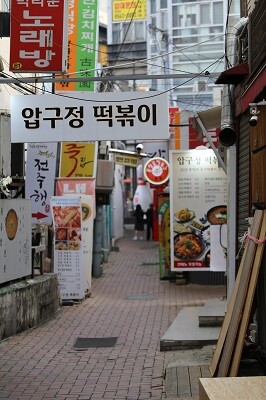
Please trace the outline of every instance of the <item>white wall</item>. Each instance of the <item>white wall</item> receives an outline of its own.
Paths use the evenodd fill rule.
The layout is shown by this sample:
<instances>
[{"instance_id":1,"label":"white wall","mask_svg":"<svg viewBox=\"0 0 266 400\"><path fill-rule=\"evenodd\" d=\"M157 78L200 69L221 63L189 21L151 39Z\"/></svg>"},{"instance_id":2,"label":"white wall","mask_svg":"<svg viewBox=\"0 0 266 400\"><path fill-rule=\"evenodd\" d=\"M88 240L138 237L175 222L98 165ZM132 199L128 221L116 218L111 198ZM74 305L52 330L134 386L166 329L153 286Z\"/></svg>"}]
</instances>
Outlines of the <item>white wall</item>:
<instances>
[{"instance_id":1,"label":"white wall","mask_svg":"<svg viewBox=\"0 0 266 400\"><path fill-rule=\"evenodd\" d=\"M123 187L124 173L124 169L123 165L115 164L115 174L114 172L115 180L115 186L113 192L113 215L114 221L113 230L114 238L116 239L120 238L124 236L124 222L123 218L124 214L123 210L124 206L123 201Z\"/></svg>"},{"instance_id":2,"label":"white wall","mask_svg":"<svg viewBox=\"0 0 266 400\"><path fill-rule=\"evenodd\" d=\"M8 85L6 84L0 84L0 110L4 110L5 111L10 112L10 95L18 93ZM10 39L8 38L0 38L0 56L3 62L4 68L4 72L8 74L9 74L9 51Z\"/></svg>"}]
</instances>

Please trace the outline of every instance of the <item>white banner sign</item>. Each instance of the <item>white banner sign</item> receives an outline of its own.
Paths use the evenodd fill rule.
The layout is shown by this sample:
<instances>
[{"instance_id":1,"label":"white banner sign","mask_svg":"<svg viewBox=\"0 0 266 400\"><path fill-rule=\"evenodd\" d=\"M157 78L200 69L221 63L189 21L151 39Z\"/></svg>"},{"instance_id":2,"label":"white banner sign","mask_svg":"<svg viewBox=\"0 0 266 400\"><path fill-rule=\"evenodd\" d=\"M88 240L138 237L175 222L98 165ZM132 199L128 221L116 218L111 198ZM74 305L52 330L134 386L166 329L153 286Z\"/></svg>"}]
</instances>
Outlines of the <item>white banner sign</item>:
<instances>
[{"instance_id":1,"label":"white banner sign","mask_svg":"<svg viewBox=\"0 0 266 400\"><path fill-rule=\"evenodd\" d=\"M81 195L82 217L82 222L83 230L82 234L83 242L84 266L85 272L85 289L86 293L90 293L91 291L92 262L93 242L93 237L94 215L94 203L95 201L94 196L86 195Z\"/></svg>"},{"instance_id":2,"label":"white banner sign","mask_svg":"<svg viewBox=\"0 0 266 400\"><path fill-rule=\"evenodd\" d=\"M86 93L68 92L67 95L49 94L45 95L11 96L11 141L15 143L28 142L47 142L115 140L138 139L168 139L169 131L168 94L157 92L144 92Z\"/></svg>"},{"instance_id":3,"label":"white banner sign","mask_svg":"<svg viewBox=\"0 0 266 400\"><path fill-rule=\"evenodd\" d=\"M0 283L6 282L31 275L31 203L29 200L17 199L9 199L7 200L1 199L0 206L0 276Z\"/></svg>"},{"instance_id":4,"label":"white banner sign","mask_svg":"<svg viewBox=\"0 0 266 400\"><path fill-rule=\"evenodd\" d=\"M65 194L65 196L70 197L80 197L81 201L82 215L82 240L83 244L84 266L84 284L85 294L91 293L91 287L92 265L93 238L93 230L95 209L95 196L83 194Z\"/></svg>"},{"instance_id":5,"label":"white banner sign","mask_svg":"<svg viewBox=\"0 0 266 400\"><path fill-rule=\"evenodd\" d=\"M226 238L227 208L227 181L225 172L219 167L217 158L212 150L189 150L185 151L170 151L170 218L171 246L171 271L179 271L213 270L218 271L225 270L226 261L225 256L227 243ZM214 255L212 249L216 249Z\"/></svg>"},{"instance_id":6,"label":"white banner sign","mask_svg":"<svg viewBox=\"0 0 266 400\"><path fill-rule=\"evenodd\" d=\"M52 217L50 211L50 198L54 193L54 184L56 168L57 154L57 143L40 143L38 144L29 144L27 148L26 178L25 193L25 197L31 200L32 204L32 223L37 223L41 221L51 225L52 221Z\"/></svg>"},{"instance_id":7,"label":"white banner sign","mask_svg":"<svg viewBox=\"0 0 266 400\"><path fill-rule=\"evenodd\" d=\"M51 196L50 201L52 211L54 231L54 272L57 274L60 287L61 298L64 300L83 299L85 295L84 284L84 260L83 253L82 230L82 219L81 202L80 197Z\"/></svg>"}]
</instances>

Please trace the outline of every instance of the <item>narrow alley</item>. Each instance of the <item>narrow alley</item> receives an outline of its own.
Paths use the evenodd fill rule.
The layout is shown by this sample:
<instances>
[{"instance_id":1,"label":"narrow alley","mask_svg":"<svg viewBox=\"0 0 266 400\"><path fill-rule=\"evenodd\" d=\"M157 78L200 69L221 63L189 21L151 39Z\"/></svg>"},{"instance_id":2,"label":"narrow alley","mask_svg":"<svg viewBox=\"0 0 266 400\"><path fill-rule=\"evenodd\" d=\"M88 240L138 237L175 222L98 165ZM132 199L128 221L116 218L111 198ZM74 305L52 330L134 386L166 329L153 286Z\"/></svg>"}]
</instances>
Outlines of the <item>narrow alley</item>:
<instances>
[{"instance_id":1,"label":"narrow alley","mask_svg":"<svg viewBox=\"0 0 266 400\"><path fill-rule=\"evenodd\" d=\"M192 285L176 285L175 281L160 280L159 267L158 244L151 241L133 241L133 226L127 225L125 229L125 237L116 243L120 251L114 251L110 254L108 262L103 268L104 272L102 278L92 279L92 296L72 306L63 306L55 317L41 326L0 342L0 398L17 400L68 399L98 400L102 399L113 400L160 400L165 398L164 378L164 366L174 359L175 352L160 352L160 339L176 317L182 306L200 306L208 299L223 297L224 287Z\"/></svg>"}]
</instances>

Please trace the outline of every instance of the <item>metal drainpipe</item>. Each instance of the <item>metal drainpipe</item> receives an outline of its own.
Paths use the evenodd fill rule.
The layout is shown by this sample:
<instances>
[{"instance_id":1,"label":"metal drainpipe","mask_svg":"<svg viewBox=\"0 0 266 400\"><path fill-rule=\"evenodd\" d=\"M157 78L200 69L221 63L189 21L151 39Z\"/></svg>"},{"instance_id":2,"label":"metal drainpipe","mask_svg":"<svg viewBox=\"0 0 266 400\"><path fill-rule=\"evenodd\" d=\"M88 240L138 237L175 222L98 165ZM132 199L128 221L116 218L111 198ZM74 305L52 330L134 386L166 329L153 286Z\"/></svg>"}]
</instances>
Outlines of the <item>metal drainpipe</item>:
<instances>
[{"instance_id":1,"label":"metal drainpipe","mask_svg":"<svg viewBox=\"0 0 266 400\"><path fill-rule=\"evenodd\" d=\"M105 204L103 207L103 222L102 226L103 238L103 250L102 248L103 254L103 262L106 263L108 262L108 256L109 250L108 241L108 237L107 218L107 207Z\"/></svg>"},{"instance_id":2,"label":"metal drainpipe","mask_svg":"<svg viewBox=\"0 0 266 400\"><path fill-rule=\"evenodd\" d=\"M109 211L110 217L110 240L112 241L112 245L114 245L113 241L114 241L115 237L114 239L114 197L112 193L110 195L110 207Z\"/></svg>"},{"instance_id":3,"label":"metal drainpipe","mask_svg":"<svg viewBox=\"0 0 266 400\"><path fill-rule=\"evenodd\" d=\"M233 98L234 90L234 85L224 85L223 88L222 100L221 117L221 131L219 137L220 143L226 147L231 146L236 142L236 136L234 124L234 96ZM241 32L248 22L248 18L245 17L238 20L230 27L227 34L226 39L227 60L226 65L227 69L236 65L237 58L237 54L236 50L237 46L237 39Z\"/></svg>"},{"instance_id":4,"label":"metal drainpipe","mask_svg":"<svg viewBox=\"0 0 266 400\"><path fill-rule=\"evenodd\" d=\"M111 214L110 207L111 209L110 205L108 205L106 206L107 212L107 237L108 245L109 255L111 251L112 250L111 237Z\"/></svg>"},{"instance_id":5,"label":"metal drainpipe","mask_svg":"<svg viewBox=\"0 0 266 400\"><path fill-rule=\"evenodd\" d=\"M93 255L92 276L96 278L97 278L101 277L103 272L102 265L102 237L103 215L103 211L102 206L97 205L96 208L96 217L94 222L93 249Z\"/></svg>"}]
</instances>

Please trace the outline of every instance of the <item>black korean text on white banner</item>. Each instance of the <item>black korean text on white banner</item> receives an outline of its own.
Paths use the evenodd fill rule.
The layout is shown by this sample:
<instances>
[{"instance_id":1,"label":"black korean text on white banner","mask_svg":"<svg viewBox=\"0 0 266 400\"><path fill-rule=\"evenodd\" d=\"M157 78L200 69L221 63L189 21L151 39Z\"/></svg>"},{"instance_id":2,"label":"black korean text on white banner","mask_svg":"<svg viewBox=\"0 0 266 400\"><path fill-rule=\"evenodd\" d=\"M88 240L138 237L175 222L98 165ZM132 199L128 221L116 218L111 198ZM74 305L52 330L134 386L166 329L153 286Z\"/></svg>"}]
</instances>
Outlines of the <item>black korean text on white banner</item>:
<instances>
[{"instance_id":1,"label":"black korean text on white banner","mask_svg":"<svg viewBox=\"0 0 266 400\"><path fill-rule=\"evenodd\" d=\"M11 139L12 143L29 142L51 142L101 140L142 139L169 139L168 93L150 92L86 93L68 92L67 96L62 95L45 95L11 96Z\"/></svg>"}]
</instances>

